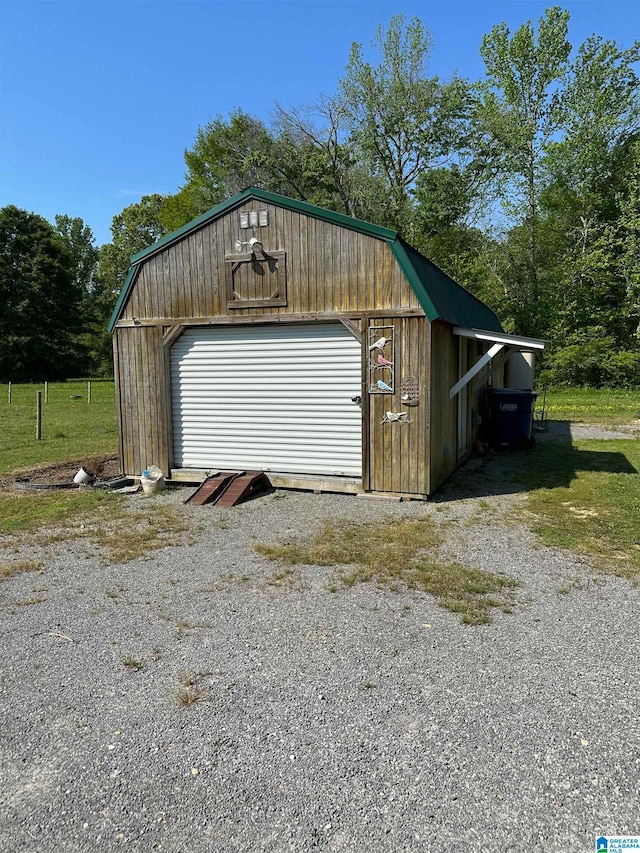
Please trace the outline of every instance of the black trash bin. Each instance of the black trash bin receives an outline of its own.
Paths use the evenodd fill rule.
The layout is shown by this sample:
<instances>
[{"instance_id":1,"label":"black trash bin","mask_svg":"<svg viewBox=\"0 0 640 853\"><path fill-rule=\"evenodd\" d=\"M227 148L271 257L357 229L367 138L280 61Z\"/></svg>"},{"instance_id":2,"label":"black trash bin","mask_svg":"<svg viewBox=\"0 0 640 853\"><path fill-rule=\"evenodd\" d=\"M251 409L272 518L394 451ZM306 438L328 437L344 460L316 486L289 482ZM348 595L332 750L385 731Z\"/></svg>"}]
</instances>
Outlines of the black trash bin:
<instances>
[{"instance_id":1,"label":"black trash bin","mask_svg":"<svg viewBox=\"0 0 640 853\"><path fill-rule=\"evenodd\" d=\"M512 448L529 447L531 443L533 420L533 413L537 392L514 389L490 389L489 394L489 404L491 419L491 440L494 445L507 445Z\"/></svg>"}]
</instances>

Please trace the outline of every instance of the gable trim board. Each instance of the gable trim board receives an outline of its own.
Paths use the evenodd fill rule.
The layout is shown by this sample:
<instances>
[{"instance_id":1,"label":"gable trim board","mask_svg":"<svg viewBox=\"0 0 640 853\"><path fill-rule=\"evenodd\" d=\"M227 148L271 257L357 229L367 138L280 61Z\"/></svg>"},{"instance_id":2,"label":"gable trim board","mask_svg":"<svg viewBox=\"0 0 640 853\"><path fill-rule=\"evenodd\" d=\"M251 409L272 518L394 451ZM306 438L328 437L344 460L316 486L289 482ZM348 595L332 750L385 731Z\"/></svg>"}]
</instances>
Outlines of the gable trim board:
<instances>
[{"instance_id":1,"label":"gable trim board","mask_svg":"<svg viewBox=\"0 0 640 853\"><path fill-rule=\"evenodd\" d=\"M230 211L242 206L251 199L270 204L333 224L386 242L430 322L440 319L453 325L477 327L497 332L503 332L500 322L494 312L480 300L448 276L433 263L406 243L395 231L258 188L249 187L181 228L167 235L146 249L131 257L131 266L111 317L108 327L111 333L120 318L141 266L148 259Z\"/></svg>"}]
</instances>

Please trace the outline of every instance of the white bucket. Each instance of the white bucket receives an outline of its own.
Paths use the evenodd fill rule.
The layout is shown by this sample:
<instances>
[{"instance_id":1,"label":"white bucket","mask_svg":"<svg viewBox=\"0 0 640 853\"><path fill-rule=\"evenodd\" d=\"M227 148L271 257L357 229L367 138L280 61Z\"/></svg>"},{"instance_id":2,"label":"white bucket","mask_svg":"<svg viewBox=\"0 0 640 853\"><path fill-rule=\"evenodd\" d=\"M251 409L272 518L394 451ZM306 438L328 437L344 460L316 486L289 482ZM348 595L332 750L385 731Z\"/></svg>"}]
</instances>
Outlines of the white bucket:
<instances>
[{"instance_id":1,"label":"white bucket","mask_svg":"<svg viewBox=\"0 0 640 853\"><path fill-rule=\"evenodd\" d=\"M163 473L157 466L150 466L149 469L142 470L141 483L144 494L152 494L162 490L165 488L165 481Z\"/></svg>"},{"instance_id":2,"label":"white bucket","mask_svg":"<svg viewBox=\"0 0 640 853\"><path fill-rule=\"evenodd\" d=\"M84 485L93 483L95 478L90 474L82 467L80 468L74 477L73 482L79 485Z\"/></svg>"}]
</instances>

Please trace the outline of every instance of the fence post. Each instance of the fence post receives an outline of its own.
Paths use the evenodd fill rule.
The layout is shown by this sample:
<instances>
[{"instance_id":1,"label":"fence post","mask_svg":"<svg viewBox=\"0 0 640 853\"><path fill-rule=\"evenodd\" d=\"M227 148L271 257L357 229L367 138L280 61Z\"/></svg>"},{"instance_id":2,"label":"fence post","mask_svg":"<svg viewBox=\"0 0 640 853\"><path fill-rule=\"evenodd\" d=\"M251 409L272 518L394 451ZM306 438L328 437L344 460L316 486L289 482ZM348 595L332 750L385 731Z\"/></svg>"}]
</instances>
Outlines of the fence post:
<instances>
[{"instance_id":1,"label":"fence post","mask_svg":"<svg viewBox=\"0 0 640 853\"><path fill-rule=\"evenodd\" d=\"M10 380L8 383L8 404L11 404L12 398L12 384Z\"/></svg>"},{"instance_id":2,"label":"fence post","mask_svg":"<svg viewBox=\"0 0 640 853\"><path fill-rule=\"evenodd\" d=\"M49 382L45 381L44 385L45 391L44 403L48 403L48 383Z\"/></svg>"},{"instance_id":3,"label":"fence post","mask_svg":"<svg viewBox=\"0 0 640 853\"><path fill-rule=\"evenodd\" d=\"M87 398L88 403L91 403L91 381L88 381Z\"/></svg>"},{"instance_id":4,"label":"fence post","mask_svg":"<svg viewBox=\"0 0 640 853\"><path fill-rule=\"evenodd\" d=\"M42 435L42 391L38 390L37 393L36 421L36 439L41 441Z\"/></svg>"}]
</instances>

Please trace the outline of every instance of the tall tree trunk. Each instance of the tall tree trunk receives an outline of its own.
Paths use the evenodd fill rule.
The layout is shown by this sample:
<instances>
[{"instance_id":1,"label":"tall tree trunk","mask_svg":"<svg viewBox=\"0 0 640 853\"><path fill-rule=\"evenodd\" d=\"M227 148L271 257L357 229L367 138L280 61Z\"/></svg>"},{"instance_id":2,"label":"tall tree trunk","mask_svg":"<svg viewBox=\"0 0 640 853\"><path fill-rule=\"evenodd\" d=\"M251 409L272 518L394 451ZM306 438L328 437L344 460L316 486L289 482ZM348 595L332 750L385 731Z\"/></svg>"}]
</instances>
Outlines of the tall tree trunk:
<instances>
[{"instance_id":1,"label":"tall tree trunk","mask_svg":"<svg viewBox=\"0 0 640 853\"><path fill-rule=\"evenodd\" d=\"M528 166L527 184L528 198L528 241L530 277L531 318L536 327L538 323L538 298L539 300L537 269L537 245L536 234L537 212L535 186L535 156L532 144L530 152L530 158Z\"/></svg>"}]
</instances>

